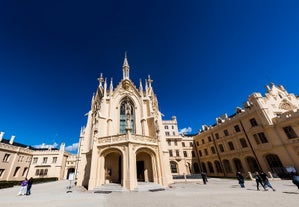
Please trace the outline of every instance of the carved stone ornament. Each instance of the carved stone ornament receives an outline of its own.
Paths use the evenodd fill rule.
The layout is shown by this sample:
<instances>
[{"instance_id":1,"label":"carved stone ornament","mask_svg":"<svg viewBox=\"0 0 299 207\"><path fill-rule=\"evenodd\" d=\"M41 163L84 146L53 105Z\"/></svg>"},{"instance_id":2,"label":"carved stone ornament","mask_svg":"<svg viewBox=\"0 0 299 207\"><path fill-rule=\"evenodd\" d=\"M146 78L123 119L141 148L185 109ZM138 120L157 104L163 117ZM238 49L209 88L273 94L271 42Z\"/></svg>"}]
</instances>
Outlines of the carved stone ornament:
<instances>
[{"instance_id":1,"label":"carved stone ornament","mask_svg":"<svg viewBox=\"0 0 299 207\"><path fill-rule=\"evenodd\" d=\"M126 90L128 90L130 88L130 84L129 80L124 80L122 83L122 87Z\"/></svg>"},{"instance_id":2,"label":"carved stone ornament","mask_svg":"<svg viewBox=\"0 0 299 207\"><path fill-rule=\"evenodd\" d=\"M292 110L294 107L289 103L284 100L285 101L282 101L279 107L281 109L288 110Z\"/></svg>"}]
</instances>

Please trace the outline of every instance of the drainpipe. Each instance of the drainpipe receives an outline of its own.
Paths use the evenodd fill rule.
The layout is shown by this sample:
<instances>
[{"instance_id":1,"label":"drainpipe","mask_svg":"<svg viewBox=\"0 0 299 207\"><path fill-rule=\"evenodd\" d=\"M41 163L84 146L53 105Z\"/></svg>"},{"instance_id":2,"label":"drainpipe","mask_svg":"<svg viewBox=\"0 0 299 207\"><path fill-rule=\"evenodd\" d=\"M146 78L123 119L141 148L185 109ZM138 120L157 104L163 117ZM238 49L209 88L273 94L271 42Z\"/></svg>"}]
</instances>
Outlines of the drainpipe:
<instances>
[{"instance_id":1,"label":"drainpipe","mask_svg":"<svg viewBox=\"0 0 299 207\"><path fill-rule=\"evenodd\" d=\"M250 141L247 133L243 125L241 120L239 120L241 126L246 138L248 142L252 152L256 160L260 171L262 171L262 169L259 161L256 154Z\"/></svg>"},{"instance_id":2,"label":"drainpipe","mask_svg":"<svg viewBox=\"0 0 299 207\"><path fill-rule=\"evenodd\" d=\"M220 162L221 167L223 171L224 177L226 177L226 173L224 168L223 165L221 158L220 159L220 154L217 147L215 139L213 133L211 133L211 134L213 141L216 151L217 156Z\"/></svg>"}]
</instances>

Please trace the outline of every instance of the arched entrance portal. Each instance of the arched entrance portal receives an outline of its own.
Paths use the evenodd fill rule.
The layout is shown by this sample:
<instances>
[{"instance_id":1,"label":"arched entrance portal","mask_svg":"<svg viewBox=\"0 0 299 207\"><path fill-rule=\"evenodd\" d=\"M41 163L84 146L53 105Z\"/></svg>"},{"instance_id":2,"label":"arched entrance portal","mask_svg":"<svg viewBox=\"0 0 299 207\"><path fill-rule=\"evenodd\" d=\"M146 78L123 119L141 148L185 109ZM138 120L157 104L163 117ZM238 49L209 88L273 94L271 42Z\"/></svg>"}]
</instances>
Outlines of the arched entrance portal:
<instances>
[{"instance_id":1,"label":"arched entrance portal","mask_svg":"<svg viewBox=\"0 0 299 207\"><path fill-rule=\"evenodd\" d=\"M154 182L153 173L152 160L151 156L147 152L141 151L136 153L136 169L137 181L140 182Z\"/></svg>"},{"instance_id":2,"label":"arched entrance portal","mask_svg":"<svg viewBox=\"0 0 299 207\"><path fill-rule=\"evenodd\" d=\"M74 178L75 168L69 168L67 172L67 179L73 180Z\"/></svg>"},{"instance_id":3,"label":"arched entrance portal","mask_svg":"<svg viewBox=\"0 0 299 207\"><path fill-rule=\"evenodd\" d=\"M110 182L108 183L121 183L122 179L122 157L120 152L117 152L115 151L110 153L105 156L105 162L104 166L105 172L105 180L108 181Z\"/></svg>"}]
</instances>

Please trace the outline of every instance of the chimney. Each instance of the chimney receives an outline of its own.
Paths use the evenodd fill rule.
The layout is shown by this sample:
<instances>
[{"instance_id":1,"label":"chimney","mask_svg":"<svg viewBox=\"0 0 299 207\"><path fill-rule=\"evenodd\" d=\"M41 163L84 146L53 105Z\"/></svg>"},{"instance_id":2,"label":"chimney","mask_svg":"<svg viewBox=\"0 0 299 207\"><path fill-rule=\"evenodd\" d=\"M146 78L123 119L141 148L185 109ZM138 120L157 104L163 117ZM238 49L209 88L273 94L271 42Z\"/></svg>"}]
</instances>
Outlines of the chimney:
<instances>
[{"instance_id":1,"label":"chimney","mask_svg":"<svg viewBox=\"0 0 299 207\"><path fill-rule=\"evenodd\" d=\"M14 141L15 136L13 135L12 134L10 141L8 142L12 145Z\"/></svg>"},{"instance_id":2,"label":"chimney","mask_svg":"<svg viewBox=\"0 0 299 207\"><path fill-rule=\"evenodd\" d=\"M4 132L0 132L0 143L2 141L4 134Z\"/></svg>"}]
</instances>

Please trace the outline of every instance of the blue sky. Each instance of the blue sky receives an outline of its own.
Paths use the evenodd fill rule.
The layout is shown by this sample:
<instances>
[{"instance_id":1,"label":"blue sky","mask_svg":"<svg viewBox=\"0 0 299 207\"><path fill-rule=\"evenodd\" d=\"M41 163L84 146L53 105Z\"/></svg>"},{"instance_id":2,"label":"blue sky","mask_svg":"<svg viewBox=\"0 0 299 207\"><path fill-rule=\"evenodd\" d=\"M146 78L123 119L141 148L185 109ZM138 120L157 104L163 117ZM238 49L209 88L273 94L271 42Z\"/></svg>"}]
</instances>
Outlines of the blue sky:
<instances>
[{"instance_id":1,"label":"blue sky","mask_svg":"<svg viewBox=\"0 0 299 207\"><path fill-rule=\"evenodd\" d=\"M125 51L128 51L128 58L130 66L130 78L138 86L140 78L144 80L149 73L154 81L153 86L159 102L160 111L165 115L162 119L170 119L173 114L177 116L179 129L192 128L191 133L196 133L203 124L214 124L215 118L225 113L233 114L236 106L241 106L253 92L265 93L265 85L273 82L278 85L282 84L290 92L298 95L299 38L299 1L204 1L200 0L178 1L123 1L119 0L105 1L78 1L74 0L44 1L32 1L2 0L0 7L0 130L5 132L4 138L9 139L12 134L16 136L15 141L34 146L42 144L55 145L65 142L68 148L78 142L81 126L86 124L85 113L89 111L91 98L98 85L97 79L101 72L109 81L112 76L115 87L122 78L122 65Z\"/></svg>"}]
</instances>

